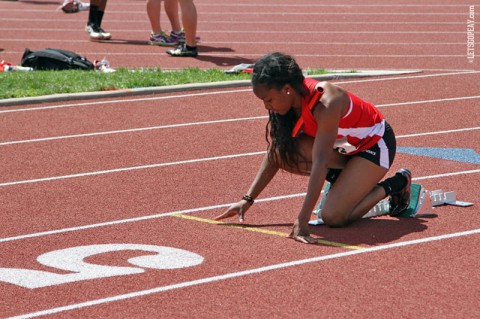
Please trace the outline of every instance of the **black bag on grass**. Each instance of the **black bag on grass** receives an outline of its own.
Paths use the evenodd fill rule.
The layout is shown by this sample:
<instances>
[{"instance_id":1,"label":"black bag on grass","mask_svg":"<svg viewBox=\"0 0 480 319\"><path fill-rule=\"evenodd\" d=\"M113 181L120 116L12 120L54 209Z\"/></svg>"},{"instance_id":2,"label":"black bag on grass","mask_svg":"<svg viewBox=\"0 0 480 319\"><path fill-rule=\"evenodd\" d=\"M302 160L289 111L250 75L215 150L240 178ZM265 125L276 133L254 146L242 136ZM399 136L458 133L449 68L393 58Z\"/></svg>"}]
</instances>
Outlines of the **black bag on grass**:
<instances>
[{"instance_id":1,"label":"black bag on grass","mask_svg":"<svg viewBox=\"0 0 480 319\"><path fill-rule=\"evenodd\" d=\"M31 51L27 48L24 53L21 61L21 65L27 67L31 67L36 70L63 70L76 69L91 70L95 67L93 63L85 58L73 52L65 50L49 48L36 51Z\"/></svg>"}]
</instances>

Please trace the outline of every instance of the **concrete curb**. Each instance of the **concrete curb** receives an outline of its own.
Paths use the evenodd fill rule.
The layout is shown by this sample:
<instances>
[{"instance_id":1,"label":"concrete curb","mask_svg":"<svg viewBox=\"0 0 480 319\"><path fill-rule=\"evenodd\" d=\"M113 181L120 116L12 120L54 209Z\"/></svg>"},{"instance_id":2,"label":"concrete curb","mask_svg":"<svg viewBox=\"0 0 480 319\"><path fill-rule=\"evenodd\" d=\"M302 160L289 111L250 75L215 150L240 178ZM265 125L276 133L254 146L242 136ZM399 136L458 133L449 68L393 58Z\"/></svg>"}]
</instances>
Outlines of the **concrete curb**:
<instances>
[{"instance_id":1,"label":"concrete curb","mask_svg":"<svg viewBox=\"0 0 480 319\"><path fill-rule=\"evenodd\" d=\"M140 88L121 90L64 94L56 94L43 96L20 98L4 99L0 100L0 107L10 106L14 106L52 102L93 99L123 97L128 96L143 95L167 93L211 89L228 88L245 87L250 86L250 80L241 80L237 81L231 81L189 84L169 86ZM361 78L378 76L399 75L418 73L423 72L420 70L358 70L354 73L344 73L349 71L334 70L336 72L324 75L312 76L312 78L323 81L332 80Z\"/></svg>"}]
</instances>

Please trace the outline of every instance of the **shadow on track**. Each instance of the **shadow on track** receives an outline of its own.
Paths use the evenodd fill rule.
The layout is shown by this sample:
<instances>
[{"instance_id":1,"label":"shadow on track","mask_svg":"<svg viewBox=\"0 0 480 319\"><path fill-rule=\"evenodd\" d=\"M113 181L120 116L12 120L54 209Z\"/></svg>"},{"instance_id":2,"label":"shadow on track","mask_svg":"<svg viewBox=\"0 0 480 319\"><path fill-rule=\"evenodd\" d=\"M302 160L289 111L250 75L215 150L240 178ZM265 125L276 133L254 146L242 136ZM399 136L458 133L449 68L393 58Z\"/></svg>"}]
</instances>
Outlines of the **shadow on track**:
<instances>
[{"instance_id":1,"label":"shadow on track","mask_svg":"<svg viewBox=\"0 0 480 319\"><path fill-rule=\"evenodd\" d=\"M388 243L399 239L409 234L422 232L428 228L426 218L436 218L438 215L431 214L422 216L422 218L377 219L373 218L359 220L344 228L331 228L327 226L310 226L310 231L312 236L321 238L329 241L346 243L350 245L374 245Z\"/></svg>"},{"instance_id":2,"label":"shadow on track","mask_svg":"<svg viewBox=\"0 0 480 319\"><path fill-rule=\"evenodd\" d=\"M43 1L25 0L20 0L19 2L28 4L39 5L54 5L58 6L61 5L61 1ZM15 1L13 0L6 0L9 1Z\"/></svg>"}]
</instances>

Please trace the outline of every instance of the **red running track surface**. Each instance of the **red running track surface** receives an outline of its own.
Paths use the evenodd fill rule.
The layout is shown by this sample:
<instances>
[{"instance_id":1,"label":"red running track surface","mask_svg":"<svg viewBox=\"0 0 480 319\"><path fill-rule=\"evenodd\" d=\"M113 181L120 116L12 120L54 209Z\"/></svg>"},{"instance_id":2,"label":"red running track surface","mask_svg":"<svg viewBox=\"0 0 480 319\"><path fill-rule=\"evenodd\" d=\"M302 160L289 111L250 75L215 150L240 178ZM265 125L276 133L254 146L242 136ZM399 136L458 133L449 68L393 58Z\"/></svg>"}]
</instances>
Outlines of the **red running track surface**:
<instances>
[{"instance_id":1,"label":"red running track surface","mask_svg":"<svg viewBox=\"0 0 480 319\"><path fill-rule=\"evenodd\" d=\"M345 228L311 227L312 234L322 240L319 245L303 245L283 237L289 232L304 195L307 179L280 173L247 214L246 225L215 223L211 219L239 199L250 185L266 147L264 139L266 112L247 87L97 100L48 103L1 108L0 244L0 317L103 318L289 318L308 317L331 318L473 318L478 316L480 275L478 264L480 221L478 212L479 164L398 153L392 171L405 166L412 168L415 181L428 189L455 190L459 199L476 203L471 207L441 206L421 218L382 217L359 221ZM470 3L463 1L421 1L380 3L376 0L327 3L279 1L272 7L269 2L247 1L221 4L211 1L196 1L199 13L200 57L196 59L173 59L162 54L165 49L143 45L149 31L144 1L110 0L104 28L114 34L115 43L91 43L82 31L86 12L68 15L54 11L58 3L37 1L1 2L10 14L0 17L2 59L15 62L26 45L32 49L60 46L97 58L107 56L113 66L226 67L252 61L269 51L278 49L294 54L303 67L424 69L414 75L334 81L340 85L378 106L395 130L400 147L468 148L480 152L479 84L478 59L470 64L466 56L466 22ZM156 259L162 250L175 255Z\"/></svg>"}]
</instances>

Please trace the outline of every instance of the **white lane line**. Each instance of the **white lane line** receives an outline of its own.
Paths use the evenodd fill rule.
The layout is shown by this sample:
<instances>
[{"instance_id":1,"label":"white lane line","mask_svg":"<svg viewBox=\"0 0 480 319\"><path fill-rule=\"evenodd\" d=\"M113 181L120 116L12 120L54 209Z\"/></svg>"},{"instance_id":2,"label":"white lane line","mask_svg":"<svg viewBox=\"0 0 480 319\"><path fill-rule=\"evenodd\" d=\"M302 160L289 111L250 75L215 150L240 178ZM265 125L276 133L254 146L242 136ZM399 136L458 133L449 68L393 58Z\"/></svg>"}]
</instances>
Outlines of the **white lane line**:
<instances>
[{"instance_id":1,"label":"white lane line","mask_svg":"<svg viewBox=\"0 0 480 319\"><path fill-rule=\"evenodd\" d=\"M229 207L234 203L228 203L224 204L220 204L211 206L188 209L151 215L142 216L131 218L104 222L80 226L59 229L34 233L2 238L0 238L0 243L8 242L51 235L78 231L109 226L129 223L155 219L166 217L179 214L187 214L212 210ZM436 178L449 177L453 176L475 174L480 173L480 169L472 170L453 172L427 176L423 176L412 178L413 181L430 179L431 178ZM266 198L260 198L256 200L257 203L274 201L306 196L305 192L301 193L297 193Z\"/></svg>"},{"instance_id":2,"label":"white lane line","mask_svg":"<svg viewBox=\"0 0 480 319\"><path fill-rule=\"evenodd\" d=\"M225 94L247 92L251 92L251 88L246 89L228 90L223 91L205 92L187 94L183 94L145 98L136 98L117 100L98 101L77 103L55 105L42 107L36 107L0 110L0 114L6 113L33 111L65 108L83 106L91 106L107 104L113 104L137 102L162 100L169 99L194 97L201 96ZM422 75L400 76L369 79L361 79L345 81L335 81L336 84L350 84L370 82L416 79L435 77L439 77L463 75L479 74L480 71L475 71L457 71L445 73L432 74Z\"/></svg>"},{"instance_id":3,"label":"white lane line","mask_svg":"<svg viewBox=\"0 0 480 319\"><path fill-rule=\"evenodd\" d=\"M464 128L460 129L446 130L441 131L431 132L418 133L408 134L396 136L397 139L404 138L416 137L423 136L432 135L445 134L462 132L469 131L480 130L480 126L476 127Z\"/></svg>"},{"instance_id":4,"label":"white lane line","mask_svg":"<svg viewBox=\"0 0 480 319\"><path fill-rule=\"evenodd\" d=\"M409 105L416 104L433 103L442 102L453 101L464 100L475 99L479 99L480 97L480 96L464 96L466 97L462 97L446 98L429 100L417 101L403 102L397 103L385 104L377 105L377 107L387 107L394 106Z\"/></svg>"},{"instance_id":5,"label":"white lane line","mask_svg":"<svg viewBox=\"0 0 480 319\"><path fill-rule=\"evenodd\" d=\"M172 215L185 214L207 211L223 208L229 208L233 203L225 203L227 204L222 204L204 207L199 207L195 208L163 213L118 220L73 227L27 234L10 237L0 238L0 243L8 242L51 235L79 231L89 229L123 224L167 217ZM273 201L286 199L305 196L307 193L299 193L297 194L292 194L265 198L256 200L257 203Z\"/></svg>"},{"instance_id":6,"label":"white lane line","mask_svg":"<svg viewBox=\"0 0 480 319\"><path fill-rule=\"evenodd\" d=\"M297 57L322 58L336 58L340 57L345 58L362 58L366 59L389 58L464 58L467 56L464 54L331 54L300 54L302 53L294 55ZM217 53L210 53L209 56L232 56L232 57L241 55L247 57L258 58L262 56L262 54L248 53L237 54L229 53L225 54ZM124 55L140 56L149 55L154 55L154 53L124 53ZM123 53L110 53L110 55L120 55ZM99 52L98 55L107 54L107 52Z\"/></svg>"},{"instance_id":7,"label":"white lane line","mask_svg":"<svg viewBox=\"0 0 480 319\"><path fill-rule=\"evenodd\" d=\"M455 59L466 58L466 54L375 54L335 54L332 53L328 54L296 54L295 57L322 58L358 58L369 59L388 58L397 59L402 58L421 59L442 58ZM102 55L113 56L152 57L159 55L157 54L159 53L142 51L140 52L115 52L102 51L98 52L87 52L86 54L90 53L91 55L95 54L98 56ZM233 57L238 58L238 56L247 57L254 59L260 58L264 53L244 53L236 51L238 53L209 53L208 55L212 57ZM23 54L23 52L17 51L7 51L2 52L5 54L13 54L18 55ZM456 34L462 35L464 32L456 32ZM365 32L365 34L376 33L374 32ZM393 32L385 32L387 35ZM108 30L112 32L116 30ZM250 30L247 34L251 34ZM337 33L343 34L343 32L339 32ZM315 42L311 42L312 46ZM327 31L322 33L328 33Z\"/></svg>"},{"instance_id":8,"label":"white lane line","mask_svg":"<svg viewBox=\"0 0 480 319\"><path fill-rule=\"evenodd\" d=\"M88 133L69 135L40 138L4 142L0 142L0 146L12 145L19 144L48 141L64 139L88 137L106 135L115 134L119 134L154 130L170 128L186 127L191 126L200 125L219 124L231 122L248 121L264 119L268 119L268 116L258 116L256 117L227 119L198 122L194 122L174 124L139 128L135 128L122 130L118 130L99 132ZM395 103L385 104L380 104L376 105L377 108L407 105L453 101L475 99L480 99L480 96L468 96L464 97L460 97L429 100L415 101Z\"/></svg>"},{"instance_id":9,"label":"white lane line","mask_svg":"<svg viewBox=\"0 0 480 319\"><path fill-rule=\"evenodd\" d=\"M230 90L210 92L205 92L184 94L172 95L156 97L142 98L136 98L117 100L98 101L67 104L49 106L36 108L36 107L18 109L4 110L0 110L0 114L3 113L8 113L30 111L43 110L63 108L71 107L86 106L92 106L106 104L114 104L136 102L153 101L180 98L196 97L201 96L217 95L242 92L248 92L252 89L237 89L235 90ZM462 72L459 73L462 74Z\"/></svg>"},{"instance_id":10,"label":"white lane line","mask_svg":"<svg viewBox=\"0 0 480 319\"><path fill-rule=\"evenodd\" d=\"M418 7L422 8L429 7L438 7L442 8L447 7L458 7L467 8L470 6L466 4L407 4L346 4L338 3L324 4L322 3L318 4L307 4L275 4L275 7L305 7L309 8L316 7L339 7L343 8L360 7L371 7L375 8L382 7L387 8L398 7L402 8L409 7ZM229 3L221 2L221 7L264 7L266 6L270 8L270 5L266 4L256 3L258 4L249 3L251 4L237 3ZM217 7L220 5L217 3L200 3L199 6L212 6Z\"/></svg>"},{"instance_id":11,"label":"white lane line","mask_svg":"<svg viewBox=\"0 0 480 319\"><path fill-rule=\"evenodd\" d=\"M361 249L297 260L281 263L235 272L188 281L169 285L161 286L155 288L137 291L88 301L44 310L16 316L10 319L25 319L48 315L84 308L106 304L119 301L151 295L173 290L212 283L247 276L313 263L363 254L370 253L416 245L468 236L471 236L480 234L480 229L473 229L465 231L433 236L407 241L399 242Z\"/></svg>"},{"instance_id":12,"label":"white lane line","mask_svg":"<svg viewBox=\"0 0 480 319\"><path fill-rule=\"evenodd\" d=\"M11 186L25 184L42 182L66 179L82 177L99 175L123 172L128 171L147 169L163 167L177 165L196 163L202 162L236 158L240 157L262 155L260 154L265 154L265 150L260 152L256 152L236 154L227 155L204 158L199 158L195 159L172 162L161 163L128 167L122 168L89 172L80 173L60 176L49 177L29 180L18 181L12 182L0 183L0 187Z\"/></svg>"},{"instance_id":13,"label":"white lane line","mask_svg":"<svg viewBox=\"0 0 480 319\"><path fill-rule=\"evenodd\" d=\"M136 166L113 169L88 172L65 175L18 181L0 183L0 187L12 186L17 185L34 183L58 180L75 178L124 172L129 171L155 168L178 165L188 164L234 158L260 155L265 154L265 151L259 151L257 152L253 152L210 157L185 160L181 161L160 163ZM406 135L401 135L397 136L397 139L409 137L440 134L454 133L467 131L478 130L480 127L473 127L469 128L465 128L454 130L446 130L435 132L418 133Z\"/></svg>"},{"instance_id":14,"label":"white lane line","mask_svg":"<svg viewBox=\"0 0 480 319\"><path fill-rule=\"evenodd\" d=\"M399 8L414 7L424 8L427 7L437 7L441 8L450 7L469 8L469 4L377 4L348 4L336 3L326 4L322 3L314 4L288 3L290 4L275 4L275 7L285 7L289 8L296 7L308 7L306 8L319 7L323 8L326 7L352 8L365 7L379 8L378 7L388 8L401 7ZM213 7L218 8L219 6L224 7L239 7L243 8L248 7L266 7L270 8L270 4L254 3L235 3L225 2L213 2L207 3L201 2L196 6L203 7ZM127 2L116 2L115 8L125 6L129 8L133 8L137 7L142 8L144 5L140 1L139 3L126 1ZM116 11L112 9L114 13L124 11Z\"/></svg>"},{"instance_id":15,"label":"white lane line","mask_svg":"<svg viewBox=\"0 0 480 319\"><path fill-rule=\"evenodd\" d=\"M109 131L88 133L71 135L49 137L43 138L31 139L6 142L0 142L0 146L18 144L36 142L50 141L54 140L74 138L97 136L114 134L131 133L135 132L156 130L160 129L175 128L191 126L202 125L217 124L233 122L244 121L249 121L268 118L268 116L258 116L256 117L227 119L198 122L183 123L149 127L137 128L130 129Z\"/></svg>"},{"instance_id":16,"label":"white lane line","mask_svg":"<svg viewBox=\"0 0 480 319\"><path fill-rule=\"evenodd\" d=\"M428 25L426 26L435 25L444 25L448 26L457 25L464 25L464 22L452 21L396 21L393 23L390 21L372 21L368 20L368 25L385 25L394 29L398 25ZM359 25L365 26L365 21L282 21L282 25L293 25L297 26L302 25ZM30 22L51 22L51 19L6 18L2 18L1 21ZM214 19L216 20L198 20L198 23L202 23L202 25L217 24L223 25L232 23L231 20ZM268 21L248 20L242 18L242 23L246 25L271 25L272 23ZM120 23L124 26L128 24L138 24L138 21L129 20L129 21L113 19L109 19L109 24ZM66 22L71 23L74 21L83 21L83 19L55 19L56 22ZM23 39L26 41L64 41L66 40L44 39ZM19 39L4 38L0 38L0 41L19 41ZM142 32L149 31L141 25L137 30L141 30ZM86 42L89 40L68 40L70 41L79 42L79 41ZM474 22L475 25L479 25L480 22ZM222 42L226 44L231 42ZM222 32L230 32L224 30ZM208 43L212 43L210 40ZM264 44L265 42L260 43Z\"/></svg>"},{"instance_id":17,"label":"white lane line","mask_svg":"<svg viewBox=\"0 0 480 319\"><path fill-rule=\"evenodd\" d=\"M412 75L402 76L390 77L374 78L366 79L339 81L335 81L336 84L351 84L371 82L376 82L387 81L398 80L417 79L435 77L441 77L463 75L480 74L480 71L469 70L471 71L463 71L444 73L430 74Z\"/></svg>"},{"instance_id":18,"label":"white lane line","mask_svg":"<svg viewBox=\"0 0 480 319\"><path fill-rule=\"evenodd\" d=\"M15 236L10 237L0 238L0 243L2 243L20 240L45 236L66 233L79 231L89 229L104 227L128 223L137 222L154 219L156 219L178 214L186 214L205 211L213 210L221 208L226 208L232 205L234 203L225 204L203 207L183 210L152 215L131 218L113 221L110 221L92 224L80 226L72 227L40 232L21 235Z\"/></svg>"},{"instance_id":19,"label":"white lane line","mask_svg":"<svg viewBox=\"0 0 480 319\"><path fill-rule=\"evenodd\" d=\"M427 46L464 45L463 42L392 42L324 42L314 41L316 42L308 41L303 42L301 41L291 41L287 42L283 41L262 41L260 45L272 45L279 44L286 45L284 44L293 45L339 45L343 46L346 45L350 46L355 45L365 46L363 45L378 46ZM7 38L9 39L0 38L0 42L40 42L64 42L64 39L37 39ZM251 45L251 42L247 41L205 41L205 43L212 44L223 44L227 45L238 44L242 44ZM69 43L75 42L82 43L89 43L88 39L83 40L69 40ZM385 22L385 24L390 24L390 22ZM480 44L480 42L475 42L475 44ZM318 24L316 21L314 24ZM458 23L462 25L464 23ZM122 40L118 40L119 43Z\"/></svg>"},{"instance_id":20,"label":"white lane line","mask_svg":"<svg viewBox=\"0 0 480 319\"><path fill-rule=\"evenodd\" d=\"M337 42L307 41L287 41L289 42L281 41L262 41L260 45L274 45L278 44L287 45L310 45L308 46L317 45L329 45L327 46L337 45L346 46L344 45L353 46L359 45L364 46L364 45L375 46L422 46L453 45L461 45L464 43L458 42L414 42L410 43L406 42L377 42L373 43L367 42ZM251 42L245 41L208 41L208 44L226 44L224 45L233 44L242 44L251 45ZM22 39L12 39L9 41L14 42L27 41ZM56 41L54 40L44 40L47 41ZM476 42L475 44L480 44L480 42ZM85 40L86 43L89 40Z\"/></svg>"},{"instance_id":21,"label":"white lane line","mask_svg":"<svg viewBox=\"0 0 480 319\"><path fill-rule=\"evenodd\" d=\"M363 16L421 16L461 16L465 15L465 12L397 12L390 11L386 12L357 12L357 11L327 12L323 11L319 12L314 12L310 10L301 12L281 11L274 12L270 11L256 11L254 15L272 16L299 16L303 17L308 16L342 16L346 15ZM144 16L146 12L142 11L113 11L112 9L111 14L127 14L134 15L136 14ZM219 15L225 18L225 12L219 11L209 11L205 14L213 19L216 17L210 17ZM233 13L235 17L242 15L250 17L252 16L252 12L248 11L236 11ZM17 10L17 12L46 12L51 13L51 10L23 9ZM29 30L36 30L31 28L16 28L14 29ZM12 30L9 28L0 28L0 30ZM468 9L468 6L464 7ZM56 29L50 29L57 31ZM230 32L231 30L225 31Z\"/></svg>"},{"instance_id":22,"label":"white lane line","mask_svg":"<svg viewBox=\"0 0 480 319\"><path fill-rule=\"evenodd\" d=\"M449 177L467 174L471 174L480 173L480 169L475 169L477 170L472 170L460 172L455 172L440 174L432 175L428 176L418 177L412 178L413 181L417 181L421 180L432 179L440 178Z\"/></svg>"},{"instance_id":23,"label":"white lane line","mask_svg":"<svg viewBox=\"0 0 480 319\"><path fill-rule=\"evenodd\" d=\"M305 7L309 8L316 7L338 7L342 8L359 7L371 7L375 8L380 7L389 8L398 7L402 8L409 7L418 7L422 8L429 7L437 7L441 8L448 7L456 7L467 8L470 6L466 4L377 4L344 4L340 3L324 4L323 3L317 4L302 4L291 3L287 4L275 4L275 7L289 7L287 8L296 7ZM227 2L221 1L223 2L213 2L207 3L201 2L196 6L203 7L213 7L218 8L219 6L224 7L239 7L243 8L248 7L272 7L268 4L256 3L233 3ZM125 1L127 2L116 2L115 7L116 8L123 6L130 8L138 7L143 8L143 3L139 2L140 3ZM123 11L116 11L112 8L112 12L125 12Z\"/></svg>"}]
</instances>

